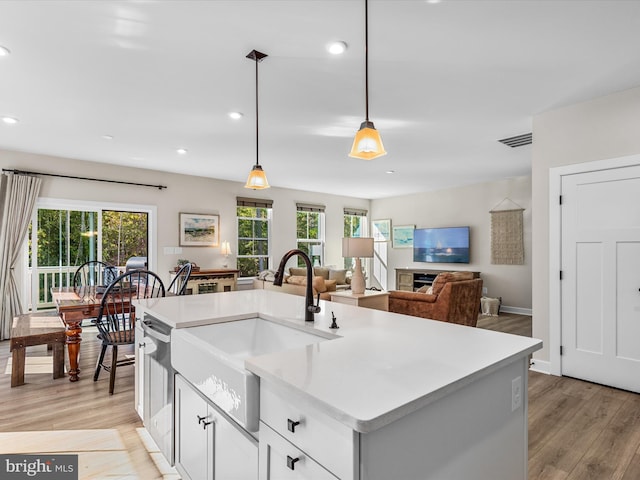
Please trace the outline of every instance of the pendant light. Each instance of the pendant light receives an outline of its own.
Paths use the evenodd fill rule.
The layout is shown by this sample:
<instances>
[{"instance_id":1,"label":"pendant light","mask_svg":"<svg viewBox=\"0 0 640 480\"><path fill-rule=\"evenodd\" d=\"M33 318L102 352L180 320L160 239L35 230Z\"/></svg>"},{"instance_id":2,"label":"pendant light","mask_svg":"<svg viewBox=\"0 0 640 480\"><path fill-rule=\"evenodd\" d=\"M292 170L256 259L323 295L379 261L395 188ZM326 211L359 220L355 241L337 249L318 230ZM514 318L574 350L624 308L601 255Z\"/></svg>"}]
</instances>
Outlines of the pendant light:
<instances>
[{"instance_id":1,"label":"pendant light","mask_svg":"<svg viewBox=\"0 0 640 480\"><path fill-rule=\"evenodd\" d=\"M372 160L387 153L384 149L379 132L375 129L374 124L369 119L368 79L368 0L365 0L365 91L366 117L355 137L349 156L355 158L366 160Z\"/></svg>"},{"instance_id":2,"label":"pendant light","mask_svg":"<svg viewBox=\"0 0 640 480\"><path fill-rule=\"evenodd\" d=\"M245 187L246 188L257 190L270 188L266 175L259 163L259 134L258 111L258 63L268 55L254 50L253 50L245 57L255 61L255 71L256 81L255 85L256 113L256 162L249 174Z\"/></svg>"}]
</instances>

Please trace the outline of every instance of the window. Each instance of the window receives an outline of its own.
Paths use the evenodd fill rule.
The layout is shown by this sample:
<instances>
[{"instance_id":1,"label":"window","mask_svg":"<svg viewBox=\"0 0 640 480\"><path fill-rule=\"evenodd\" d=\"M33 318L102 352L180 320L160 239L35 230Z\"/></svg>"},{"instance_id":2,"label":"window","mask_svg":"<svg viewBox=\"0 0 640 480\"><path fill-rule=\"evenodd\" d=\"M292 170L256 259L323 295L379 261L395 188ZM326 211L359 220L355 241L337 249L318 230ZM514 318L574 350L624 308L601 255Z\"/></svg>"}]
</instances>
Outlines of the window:
<instances>
[{"instance_id":1,"label":"window","mask_svg":"<svg viewBox=\"0 0 640 480\"><path fill-rule=\"evenodd\" d=\"M133 256L150 257L150 239L152 210L143 206L111 204L40 198L29 228L29 241L27 245L28 263L28 278L25 292L31 300L31 308L35 310L52 307L53 303L50 293L52 287L67 286L72 283L73 276L78 267L88 260L100 260L118 267L118 271L124 271L128 259Z\"/></svg>"},{"instance_id":2,"label":"window","mask_svg":"<svg viewBox=\"0 0 640 480\"><path fill-rule=\"evenodd\" d=\"M270 235L272 212L272 201L239 197L237 197L237 220L238 242L237 267L240 271L239 277L254 277L261 271L269 268L270 250Z\"/></svg>"},{"instance_id":3,"label":"window","mask_svg":"<svg viewBox=\"0 0 640 480\"><path fill-rule=\"evenodd\" d=\"M297 244L297 248L306 253L311 260L313 256L314 264L322 264L324 237L324 213L325 207L322 205L314 205L298 203L296 216ZM305 266L304 262L301 257L297 257L297 265L301 267ZM313 255L314 253L320 255Z\"/></svg>"},{"instance_id":4,"label":"window","mask_svg":"<svg viewBox=\"0 0 640 480\"><path fill-rule=\"evenodd\" d=\"M344 230L343 235L345 238L358 237L366 237L368 229L367 226L367 211L353 208L344 208ZM347 269L352 269L354 262L354 258L344 258L344 267Z\"/></svg>"}]
</instances>

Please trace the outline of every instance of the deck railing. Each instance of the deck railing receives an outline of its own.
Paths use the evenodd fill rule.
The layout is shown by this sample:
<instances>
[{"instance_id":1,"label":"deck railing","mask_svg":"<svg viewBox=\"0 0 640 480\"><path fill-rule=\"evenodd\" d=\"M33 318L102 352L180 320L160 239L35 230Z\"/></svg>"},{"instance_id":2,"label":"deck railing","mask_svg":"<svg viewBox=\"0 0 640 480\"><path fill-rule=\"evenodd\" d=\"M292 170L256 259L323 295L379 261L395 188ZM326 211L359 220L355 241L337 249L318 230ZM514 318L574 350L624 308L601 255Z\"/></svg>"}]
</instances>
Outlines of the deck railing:
<instances>
[{"instance_id":1,"label":"deck railing","mask_svg":"<svg viewBox=\"0 0 640 480\"><path fill-rule=\"evenodd\" d=\"M74 274L79 266L51 266L47 267L37 267L38 285L38 292L36 305L31 307L32 310L40 310L55 307L51 294L51 289L53 288L69 286L73 281ZM33 297L31 289L33 288L32 280L33 268L28 268L29 302L31 302ZM119 267L119 271L124 271L124 268Z\"/></svg>"}]
</instances>

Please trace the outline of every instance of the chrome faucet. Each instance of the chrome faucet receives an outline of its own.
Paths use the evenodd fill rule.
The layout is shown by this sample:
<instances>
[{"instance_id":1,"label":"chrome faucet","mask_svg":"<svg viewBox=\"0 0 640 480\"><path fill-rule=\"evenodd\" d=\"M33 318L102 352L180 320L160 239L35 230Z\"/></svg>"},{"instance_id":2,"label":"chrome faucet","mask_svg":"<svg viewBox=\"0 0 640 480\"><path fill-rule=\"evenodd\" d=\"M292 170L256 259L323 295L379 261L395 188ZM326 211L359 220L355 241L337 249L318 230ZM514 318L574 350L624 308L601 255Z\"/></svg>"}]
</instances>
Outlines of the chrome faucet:
<instances>
[{"instance_id":1,"label":"chrome faucet","mask_svg":"<svg viewBox=\"0 0 640 480\"><path fill-rule=\"evenodd\" d=\"M275 286L282 286L284 275L284 269L287 262L292 256L297 255L302 258L306 265L306 280L305 303L305 321L314 322L314 313L320 313L319 299L320 295L318 293L318 303L314 306L313 292L312 288L313 272L311 262L307 254L301 250L297 249L293 249L284 254L281 260L273 282Z\"/></svg>"}]
</instances>

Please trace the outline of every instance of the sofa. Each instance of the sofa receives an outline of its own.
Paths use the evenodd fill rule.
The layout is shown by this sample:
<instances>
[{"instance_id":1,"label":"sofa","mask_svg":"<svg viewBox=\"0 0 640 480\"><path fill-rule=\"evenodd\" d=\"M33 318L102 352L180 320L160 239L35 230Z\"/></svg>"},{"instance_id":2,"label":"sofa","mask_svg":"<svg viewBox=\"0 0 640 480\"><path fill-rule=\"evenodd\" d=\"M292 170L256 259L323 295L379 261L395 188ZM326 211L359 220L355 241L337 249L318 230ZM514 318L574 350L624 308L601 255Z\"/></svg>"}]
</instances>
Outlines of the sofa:
<instances>
[{"instance_id":1,"label":"sofa","mask_svg":"<svg viewBox=\"0 0 640 480\"><path fill-rule=\"evenodd\" d=\"M389 297L389 311L399 313L447 322L476 327L481 301L483 279L473 278L473 272L444 272L437 275L430 287L423 287L416 292L400 291L391 291Z\"/></svg>"},{"instance_id":2,"label":"sofa","mask_svg":"<svg viewBox=\"0 0 640 480\"><path fill-rule=\"evenodd\" d=\"M253 289L264 289L305 296L306 292L306 268L299 268L291 267L285 277L281 287L275 286L273 282L275 273L273 270L266 270L260 273L253 281ZM320 298L324 300L331 300L331 293L349 286L346 277L346 270L331 272L333 270L326 267L315 267L312 285L314 296L320 294Z\"/></svg>"}]
</instances>

